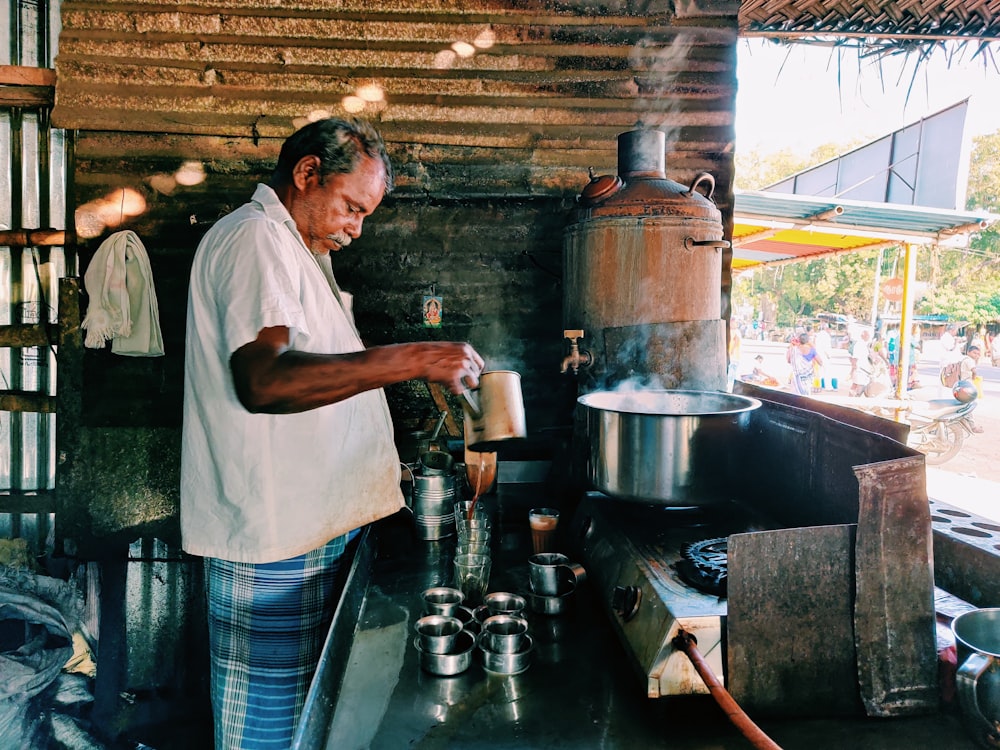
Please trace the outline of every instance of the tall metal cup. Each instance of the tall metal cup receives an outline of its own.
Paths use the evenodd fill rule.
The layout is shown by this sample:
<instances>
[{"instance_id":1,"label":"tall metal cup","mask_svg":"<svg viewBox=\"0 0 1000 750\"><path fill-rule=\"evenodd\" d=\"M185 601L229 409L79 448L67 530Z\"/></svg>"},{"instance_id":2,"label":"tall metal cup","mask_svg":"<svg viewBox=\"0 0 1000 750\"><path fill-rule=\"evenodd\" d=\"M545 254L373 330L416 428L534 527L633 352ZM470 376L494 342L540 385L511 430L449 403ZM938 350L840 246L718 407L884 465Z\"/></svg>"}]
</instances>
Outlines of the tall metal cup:
<instances>
[{"instance_id":1,"label":"tall metal cup","mask_svg":"<svg viewBox=\"0 0 1000 750\"><path fill-rule=\"evenodd\" d=\"M958 616L951 623L957 646L958 668L956 680L960 706L968 729L974 739L984 747L996 749L1000 746L1000 670L1000 608L971 610Z\"/></svg>"},{"instance_id":2,"label":"tall metal cup","mask_svg":"<svg viewBox=\"0 0 1000 750\"><path fill-rule=\"evenodd\" d=\"M514 371L499 370L481 373L479 388L474 391L467 391L462 394L465 413L465 441L468 449L480 452L496 451L498 444L508 440L527 437L526 426L520 374Z\"/></svg>"},{"instance_id":3,"label":"tall metal cup","mask_svg":"<svg viewBox=\"0 0 1000 750\"><path fill-rule=\"evenodd\" d=\"M454 507L456 488L454 474L432 475L418 475L414 476L411 501L413 514L419 535L423 540L435 540L455 535Z\"/></svg>"}]
</instances>

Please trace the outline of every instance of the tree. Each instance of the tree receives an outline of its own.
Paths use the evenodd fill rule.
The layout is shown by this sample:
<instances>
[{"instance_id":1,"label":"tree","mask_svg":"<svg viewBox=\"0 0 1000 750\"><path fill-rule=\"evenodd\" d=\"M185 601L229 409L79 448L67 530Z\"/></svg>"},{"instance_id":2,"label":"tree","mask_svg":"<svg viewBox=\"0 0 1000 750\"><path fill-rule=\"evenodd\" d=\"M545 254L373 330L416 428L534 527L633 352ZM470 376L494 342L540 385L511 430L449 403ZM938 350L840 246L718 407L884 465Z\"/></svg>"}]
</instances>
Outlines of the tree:
<instances>
[{"instance_id":1,"label":"tree","mask_svg":"<svg viewBox=\"0 0 1000 750\"><path fill-rule=\"evenodd\" d=\"M812 317L821 312L836 312L867 320L871 310L875 268L879 255L877 249L837 255L827 258L754 269L737 277L733 289L734 307L747 306L756 311L760 306L756 299L759 295L768 297L775 305L776 325L784 327L794 326L800 318Z\"/></svg>"},{"instance_id":2,"label":"tree","mask_svg":"<svg viewBox=\"0 0 1000 750\"><path fill-rule=\"evenodd\" d=\"M995 223L971 236L968 248L934 248L929 255L925 278L931 282L931 291L918 305L918 311L943 313L956 320L967 320L980 325L1000 321L1000 224ZM1000 131L992 134L974 138L970 164L966 206L967 210L985 210L995 214L1000 212Z\"/></svg>"},{"instance_id":3,"label":"tree","mask_svg":"<svg viewBox=\"0 0 1000 750\"><path fill-rule=\"evenodd\" d=\"M854 147L830 143L819 146L806 156L795 153L787 148L771 154L762 154L755 149L747 152L737 152L735 156L735 184L738 189L749 190L759 190L775 184L811 166L821 164Z\"/></svg>"},{"instance_id":4,"label":"tree","mask_svg":"<svg viewBox=\"0 0 1000 750\"><path fill-rule=\"evenodd\" d=\"M735 156L735 183L737 188L748 190L757 190L775 183L807 167L812 162L807 158L797 155L786 149L773 154L764 155L755 150L742 154L738 152Z\"/></svg>"}]
</instances>

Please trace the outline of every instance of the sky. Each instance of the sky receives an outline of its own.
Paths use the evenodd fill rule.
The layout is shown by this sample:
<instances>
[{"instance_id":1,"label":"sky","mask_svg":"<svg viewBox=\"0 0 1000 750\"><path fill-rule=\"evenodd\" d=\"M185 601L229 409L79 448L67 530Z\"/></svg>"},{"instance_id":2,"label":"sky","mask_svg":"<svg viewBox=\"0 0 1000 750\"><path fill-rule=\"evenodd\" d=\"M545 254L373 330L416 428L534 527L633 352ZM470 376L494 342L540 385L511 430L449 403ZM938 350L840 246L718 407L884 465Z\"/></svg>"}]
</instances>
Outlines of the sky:
<instances>
[{"instance_id":1,"label":"sky","mask_svg":"<svg viewBox=\"0 0 1000 750\"><path fill-rule=\"evenodd\" d=\"M880 62L860 59L855 49L837 49L804 44L780 45L758 39L743 39L738 44L738 88L736 112L737 148L742 151L756 150L765 155L786 149L805 156L818 146L830 143L845 144L880 137L968 98L970 102L966 126L968 137L1000 131L1000 47L992 47L997 59L974 56L974 47L953 53L950 66L944 50L938 48L913 76L915 58L897 54Z\"/></svg>"}]
</instances>

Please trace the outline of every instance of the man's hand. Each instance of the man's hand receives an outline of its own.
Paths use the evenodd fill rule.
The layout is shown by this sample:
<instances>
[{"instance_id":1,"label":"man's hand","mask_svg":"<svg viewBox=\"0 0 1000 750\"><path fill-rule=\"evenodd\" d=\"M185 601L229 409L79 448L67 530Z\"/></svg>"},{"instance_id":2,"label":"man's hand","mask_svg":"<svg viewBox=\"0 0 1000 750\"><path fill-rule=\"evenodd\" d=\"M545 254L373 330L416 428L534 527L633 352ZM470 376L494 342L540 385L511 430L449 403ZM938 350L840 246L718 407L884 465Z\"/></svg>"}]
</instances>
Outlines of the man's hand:
<instances>
[{"instance_id":1,"label":"man's hand","mask_svg":"<svg viewBox=\"0 0 1000 750\"><path fill-rule=\"evenodd\" d=\"M256 340L241 347L231 356L230 366L237 397L246 409L254 413L295 413L337 402L369 390L409 380L420 379L441 384L457 395L467 389L476 387L485 364L483 359L470 344L462 342L417 342L375 347L347 354L328 354L304 352L290 349L289 332L284 326L260 330Z\"/></svg>"},{"instance_id":2,"label":"man's hand","mask_svg":"<svg viewBox=\"0 0 1000 750\"><path fill-rule=\"evenodd\" d=\"M415 356L423 363L423 379L443 385L456 395L467 389L477 388L485 363L483 359L470 344L459 342L428 342L405 345L416 348Z\"/></svg>"}]
</instances>

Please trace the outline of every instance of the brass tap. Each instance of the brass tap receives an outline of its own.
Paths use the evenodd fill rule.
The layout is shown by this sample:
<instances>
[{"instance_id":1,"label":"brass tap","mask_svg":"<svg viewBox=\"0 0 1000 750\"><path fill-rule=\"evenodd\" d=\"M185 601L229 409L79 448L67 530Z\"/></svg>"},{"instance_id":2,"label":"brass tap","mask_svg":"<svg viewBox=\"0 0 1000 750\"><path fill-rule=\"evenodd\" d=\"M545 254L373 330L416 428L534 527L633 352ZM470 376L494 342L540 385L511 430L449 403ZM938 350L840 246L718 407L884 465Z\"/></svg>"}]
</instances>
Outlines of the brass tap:
<instances>
[{"instance_id":1,"label":"brass tap","mask_svg":"<svg viewBox=\"0 0 1000 750\"><path fill-rule=\"evenodd\" d=\"M590 367L593 362L593 356L589 351L581 349L577 340L584 337L584 330L565 330L564 335L570 342L570 354L563 359L561 365L560 372L565 373L571 368L574 375L578 374L579 367Z\"/></svg>"}]
</instances>

